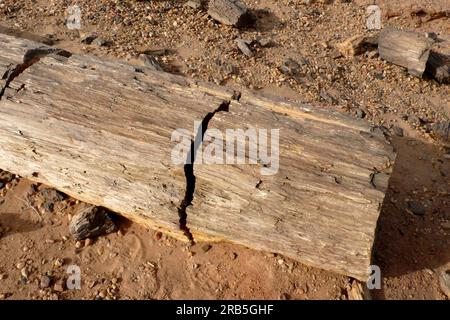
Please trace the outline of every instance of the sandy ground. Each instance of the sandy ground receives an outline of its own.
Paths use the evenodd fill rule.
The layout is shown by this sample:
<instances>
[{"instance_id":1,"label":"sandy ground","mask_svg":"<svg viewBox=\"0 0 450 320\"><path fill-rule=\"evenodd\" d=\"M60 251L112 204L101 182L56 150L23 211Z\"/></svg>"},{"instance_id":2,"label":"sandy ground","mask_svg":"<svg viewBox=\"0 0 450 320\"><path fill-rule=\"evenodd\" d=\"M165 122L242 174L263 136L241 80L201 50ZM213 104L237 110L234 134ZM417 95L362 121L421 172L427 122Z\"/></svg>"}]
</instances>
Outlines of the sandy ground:
<instances>
[{"instance_id":1,"label":"sandy ground","mask_svg":"<svg viewBox=\"0 0 450 320\"><path fill-rule=\"evenodd\" d=\"M64 25L64 13L70 1L20 1L0 0L0 19L1 31L53 44L75 52L120 58L136 63L138 53L167 49L156 57L164 70L239 88L246 87L279 95L294 101L305 101L323 104L354 116L360 116L363 109L366 121L389 128L398 156L380 217L374 261L382 270L382 289L369 292L372 299L448 299L438 278L450 265L450 160L444 155L449 152L428 125L450 120L450 87L427 78L420 80L408 75L402 68L388 64L368 53L349 59L335 56L334 45L348 37L364 31L366 1L334 2L327 4L318 1L308 5L303 1L245 1L258 17L255 28L238 30L215 23L204 12L183 7L183 1L73 1L84 9L82 31L69 31ZM255 251L239 246L222 243L208 244L200 243L189 249L185 244L117 217L120 232L77 243L69 235L68 224L79 203L50 189L2 171L0 197L0 298L11 299L348 299L355 284L353 279L309 267L275 254ZM379 1L383 16L383 24L424 32L434 31L442 40L450 37L450 21L444 18L429 19L433 12L449 8L445 1L404 1ZM233 39L237 37L253 40L259 37L269 38L274 45L257 49L254 57L248 58L237 49ZM67 267L74 264L81 268L82 290L68 290L59 284L67 278ZM301 62L301 83L279 72L279 68L288 57ZM93 32L109 43L105 46L81 44L81 37ZM423 213L419 215L412 212L411 206L419 206ZM424 6L428 11L416 13L418 4Z\"/></svg>"}]
</instances>

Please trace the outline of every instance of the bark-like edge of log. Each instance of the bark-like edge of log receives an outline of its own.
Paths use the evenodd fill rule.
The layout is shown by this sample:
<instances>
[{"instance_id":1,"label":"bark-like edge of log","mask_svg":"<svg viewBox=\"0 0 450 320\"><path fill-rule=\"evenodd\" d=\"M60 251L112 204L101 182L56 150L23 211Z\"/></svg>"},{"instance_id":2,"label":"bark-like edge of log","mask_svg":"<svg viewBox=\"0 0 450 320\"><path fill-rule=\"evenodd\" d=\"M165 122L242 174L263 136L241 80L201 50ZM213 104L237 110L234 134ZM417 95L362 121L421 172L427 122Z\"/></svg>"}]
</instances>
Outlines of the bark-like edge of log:
<instances>
[{"instance_id":1,"label":"bark-like edge of log","mask_svg":"<svg viewBox=\"0 0 450 320\"><path fill-rule=\"evenodd\" d=\"M40 59L52 54L60 55L64 57L68 58L73 54L65 50L49 47L41 47L27 50L23 58L23 63L20 63L13 67L8 68L0 80L5 80L5 84L0 91L0 101L1 101L6 90L13 81L17 77L27 69L40 60Z\"/></svg>"}]
</instances>

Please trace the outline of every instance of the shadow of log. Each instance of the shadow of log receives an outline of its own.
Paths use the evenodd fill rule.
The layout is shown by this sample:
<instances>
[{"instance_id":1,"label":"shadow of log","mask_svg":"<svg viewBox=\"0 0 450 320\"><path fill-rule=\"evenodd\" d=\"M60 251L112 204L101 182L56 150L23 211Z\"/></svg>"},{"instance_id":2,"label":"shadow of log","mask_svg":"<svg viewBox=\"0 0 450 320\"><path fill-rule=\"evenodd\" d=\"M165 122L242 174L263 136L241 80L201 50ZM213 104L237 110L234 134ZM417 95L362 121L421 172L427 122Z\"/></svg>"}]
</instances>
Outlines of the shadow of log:
<instances>
[{"instance_id":1,"label":"shadow of log","mask_svg":"<svg viewBox=\"0 0 450 320\"><path fill-rule=\"evenodd\" d=\"M374 246L374 263L380 267L382 278L399 277L415 271L438 268L450 262L450 231L443 228L444 223L450 221L450 199L449 195L450 167L450 161L443 158L443 152L436 146L413 139L395 137L393 143L397 151L397 157L378 223L377 237ZM376 300L385 298L384 289L372 291L372 295Z\"/></svg>"},{"instance_id":2,"label":"shadow of log","mask_svg":"<svg viewBox=\"0 0 450 320\"><path fill-rule=\"evenodd\" d=\"M0 240L16 233L25 233L34 231L42 228L42 224L29 220L20 217L24 215L23 213L0 213L0 226L2 231L0 234Z\"/></svg>"},{"instance_id":3,"label":"shadow of log","mask_svg":"<svg viewBox=\"0 0 450 320\"><path fill-rule=\"evenodd\" d=\"M274 13L269 10L261 9L254 10L249 10L253 20L251 24L247 28L262 32L266 32L276 28L280 30L280 21L278 17Z\"/></svg>"}]
</instances>

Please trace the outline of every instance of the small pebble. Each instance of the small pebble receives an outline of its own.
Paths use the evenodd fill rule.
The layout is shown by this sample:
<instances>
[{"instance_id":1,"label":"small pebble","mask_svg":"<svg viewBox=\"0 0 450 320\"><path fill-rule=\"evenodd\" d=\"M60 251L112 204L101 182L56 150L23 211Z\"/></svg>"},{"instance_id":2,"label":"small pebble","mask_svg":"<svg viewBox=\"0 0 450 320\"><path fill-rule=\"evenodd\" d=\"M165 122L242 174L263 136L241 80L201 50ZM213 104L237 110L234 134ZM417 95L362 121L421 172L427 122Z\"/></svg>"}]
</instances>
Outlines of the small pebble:
<instances>
[{"instance_id":1,"label":"small pebble","mask_svg":"<svg viewBox=\"0 0 450 320\"><path fill-rule=\"evenodd\" d=\"M203 252L205 252L205 253L209 251L212 247L211 245L207 244L203 245L202 248Z\"/></svg>"},{"instance_id":2,"label":"small pebble","mask_svg":"<svg viewBox=\"0 0 450 320\"><path fill-rule=\"evenodd\" d=\"M64 264L64 259L58 258L54 260L53 265L56 268L62 267Z\"/></svg>"},{"instance_id":3,"label":"small pebble","mask_svg":"<svg viewBox=\"0 0 450 320\"><path fill-rule=\"evenodd\" d=\"M446 222L441 223L441 227L445 230L450 230L450 221L446 221Z\"/></svg>"},{"instance_id":4,"label":"small pebble","mask_svg":"<svg viewBox=\"0 0 450 320\"><path fill-rule=\"evenodd\" d=\"M101 290L98 295L99 297L104 298L105 298L107 294L106 290Z\"/></svg>"},{"instance_id":5,"label":"small pebble","mask_svg":"<svg viewBox=\"0 0 450 320\"><path fill-rule=\"evenodd\" d=\"M404 136L403 129L397 126L394 126L393 129L394 134L400 137L403 137Z\"/></svg>"},{"instance_id":6,"label":"small pebble","mask_svg":"<svg viewBox=\"0 0 450 320\"><path fill-rule=\"evenodd\" d=\"M82 36L81 42L85 44L91 44L97 37L97 35L95 34L89 34L87 35L83 37Z\"/></svg>"},{"instance_id":7,"label":"small pebble","mask_svg":"<svg viewBox=\"0 0 450 320\"><path fill-rule=\"evenodd\" d=\"M356 116L361 119L365 117L366 115L367 114L363 111L365 110L359 109L357 109L356 112Z\"/></svg>"},{"instance_id":8,"label":"small pebble","mask_svg":"<svg viewBox=\"0 0 450 320\"><path fill-rule=\"evenodd\" d=\"M425 215L426 211L426 209L422 204L415 201L409 201L408 204L408 210L415 215L420 216L421 216Z\"/></svg>"},{"instance_id":9,"label":"small pebble","mask_svg":"<svg viewBox=\"0 0 450 320\"><path fill-rule=\"evenodd\" d=\"M16 268L20 270L21 269L25 267L26 263L24 262L19 262L18 264L17 262Z\"/></svg>"},{"instance_id":10,"label":"small pebble","mask_svg":"<svg viewBox=\"0 0 450 320\"><path fill-rule=\"evenodd\" d=\"M91 245L92 243L92 239L90 238L86 238L84 242L84 246L87 247Z\"/></svg>"},{"instance_id":11,"label":"small pebble","mask_svg":"<svg viewBox=\"0 0 450 320\"><path fill-rule=\"evenodd\" d=\"M105 42L107 41L101 38L96 38L94 42L96 45L101 47L106 45L107 42Z\"/></svg>"},{"instance_id":12,"label":"small pebble","mask_svg":"<svg viewBox=\"0 0 450 320\"><path fill-rule=\"evenodd\" d=\"M64 280L58 280L55 284L53 288L55 291L59 292L63 292L65 289L65 285Z\"/></svg>"},{"instance_id":13,"label":"small pebble","mask_svg":"<svg viewBox=\"0 0 450 320\"><path fill-rule=\"evenodd\" d=\"M48 288L50 286L51 282L51 278L45 275L43 275L40 280L40 288Z\"/></svg>"},{"instance_id":14,"label":"small pebble","mask_svg":"<svg viewBox=\"0 0 450 320\"><path fill-rule=\"evenodd\" d=\"M29 275L29 273L27 267L23 267L20 272L21 272L21 274L24 278L28 279Z\"/></svg>"},{"instance_id":15,"label":"small pebble","mask_svg":"<svg viewBox=\"0 0 450 320\"><path fill-rule=\"evenodd\" d=\"M187 1L183 6L185 7L189 7L196 10L201 8L202 6L200 1L196 1L190 0L191 1Z\"/></svg>"}]
</instances>

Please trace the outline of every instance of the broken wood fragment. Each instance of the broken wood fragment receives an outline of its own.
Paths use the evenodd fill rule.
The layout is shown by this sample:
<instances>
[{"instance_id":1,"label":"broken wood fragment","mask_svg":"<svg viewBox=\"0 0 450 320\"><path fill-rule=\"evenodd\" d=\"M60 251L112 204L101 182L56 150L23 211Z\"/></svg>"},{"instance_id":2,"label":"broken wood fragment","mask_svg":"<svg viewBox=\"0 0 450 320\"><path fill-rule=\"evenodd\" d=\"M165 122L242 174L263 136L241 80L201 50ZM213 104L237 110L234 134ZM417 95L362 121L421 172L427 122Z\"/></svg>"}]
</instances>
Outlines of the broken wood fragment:
<instances>
[{"instance_id":1,"label":"broken wood fragment","mask_svg":"<svg viewBox=\"0 0 450 320\"><path fill-rule=\"evenodd\" d=\"M376 47L377 43L377 37L375 36L360 35L356 35L351 37L340 43L336 44L336 47L341 54L345 57L349 58L361 54L370 49Z\"/></svg>"},{"instance_id":2,"label":"broken wood fragment","mask_svg":"<svg viewBox=\"0 0 450 320\"><path fill-rule=\"evenodd\" d=\"M426 68L432 45L435 42L430 38L425 37L423 34L409 31L405 31L393 29L384 29L380 34L378 44L378 49L380 57L385 60L408 69L408 73L417 77L422 78Z\"/></svg>"},{"instance_id":3,"label":"broken wood fragment","mask_svg":"<svg viewBox=\"0 0 450 320\"><path fill-rule=\"evenodd\" d=\"M144 65L145 66L153 70L158 71L163 71L163 70L154 56L146 54L140 54L138 57L139 59Z\"/></svg>"},{"instance_id":4,"label":"broken wood fragment","mask_svg":"<svg viewBox=\"0 0 450 320\"><path fill-rule=\"evenodd\" d=\"M232 26L241 27L250 25L253 21L252 15L248 9L243 1L239 0L210 0L208 8L208 13L213 19L218 21L223 24Z\"/></svg>"},{"instance_id":5,"label":"broken wood fragment","mask_svg":"<svg viewBox=\"0 0 450 320\"><path fill-rule=\"evenodd\" d=\"M250 47L253 41L240 39L238 38L239 39L235 39L237 46L241 52L245 55L249 57L251 57L254 55L253 52Z\"/></svg>"},{"instance_id":6,"label":"broken wood fragment","mask_svg":"<svg viewBox=\"0 0 450 320\"><path fill-rule=\"evenodd\" d=\"M69 231L75 240L83 240L87 238L95 238L101 235L112 233L117 231L117 227L108 214L105 209L98 207L92 205L82 204L77 211L71 220L69 227Z\"/></svg>"}]
</instances>

